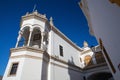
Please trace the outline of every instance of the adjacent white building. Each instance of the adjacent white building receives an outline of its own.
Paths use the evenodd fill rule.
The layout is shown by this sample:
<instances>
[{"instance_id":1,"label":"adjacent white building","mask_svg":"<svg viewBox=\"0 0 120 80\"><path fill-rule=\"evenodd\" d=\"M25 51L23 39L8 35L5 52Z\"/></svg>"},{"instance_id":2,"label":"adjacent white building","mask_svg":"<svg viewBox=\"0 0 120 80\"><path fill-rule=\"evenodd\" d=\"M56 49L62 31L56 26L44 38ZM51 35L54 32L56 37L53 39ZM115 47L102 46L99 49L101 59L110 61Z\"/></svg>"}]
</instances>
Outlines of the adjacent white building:
<instances>
[{"instance_id":1,"label":"adjacent white building","mask_svg":"<svg viewBox=\"0 0 120 80\"><path fill-rule=\"evenodd\" d=\"M95 56L95 55L91 48L89 48L87 42L84 42L84 46L85 47L81 48L76 45L61 32L55 27L53 23L52 18L51 17L49 21L46 17L47 16L41 14L36 11L35 11L31 13L26 13L26 15L22 16L21 21L20 28L16 44L15 48L12 48L10 51L10 56L3 78L3 80L92 80L94 75L94 74L103 75L109 75L109 77L106 76L105 80L106 79L110 80L109 79L113 80L110 72L107 66L105 61L100 62L101 57L103 60L104 58L99 56L101 56L102 55ZM100 52L101 54L100 50L99 46L94 47L94 48L96 52ZM99 78L100 77L95 76L95 78Z\"/></svg>"},{"instance_id":2,"label":"adjacent white building","mask_svg":"<svg viewBox=\"0 0 120 80\"><path fill-rule=\"evenodd\" d=\"M120 78L120 56L119 52L120 48L119 44L120 40L119 33L120 35L120 0L81 0L81 2L79 3L82 10L85 15L88 22L89 27L90 31L91 34L95 36L99 43L102 50L104 54L104 56L111 71L115 79L115 80L119 80Z\"/></svg>"}]
</instances>

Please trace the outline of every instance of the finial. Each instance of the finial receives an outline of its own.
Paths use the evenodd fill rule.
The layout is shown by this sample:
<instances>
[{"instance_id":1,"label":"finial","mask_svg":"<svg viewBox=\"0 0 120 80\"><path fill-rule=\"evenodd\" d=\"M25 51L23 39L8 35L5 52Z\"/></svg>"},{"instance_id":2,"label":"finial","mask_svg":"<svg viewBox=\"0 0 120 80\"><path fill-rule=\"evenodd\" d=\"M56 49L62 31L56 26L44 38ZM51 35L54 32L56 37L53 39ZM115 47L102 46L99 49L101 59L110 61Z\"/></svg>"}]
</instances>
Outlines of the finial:
<instances>
[{"instance_id":1,"label":"finial","mask_svg":"<svg viewBox=\"0 0 120 80\"><path fill-rule=\"evenodd\" d=\"M33 12L36 11L36 3L33 8Z\"/></svg>"},{"instance_id":2,"label":"finial","mask_svg":"<svg viewBox=\"0 0 120 80\"><path fill-rule=\"evenodd\" d=\"M42 15L46 18L46 14Z\"/></svg>"},{"instance_id":3,"label":"finial","mask_svg":"<svg viewBox=\"0 0 120 80\"><path fill-rule=\"evenodd\" d=\"M53 23L53 19L54 18L50 17L50 25L54 26L52 25L55 25Z\"/></svg>"},{"instance_id":4,"label":"finial","mask_svg":"<svg viewBox=\"0 0 120 80\"><path fill-rule=\"evenodd\" d=\"M32 13L37 14L38 14L38 11L36 10Z\"/></svg>"},{"instance_id":5,"label":"finial","mask_svg":"<svg viewBox=\"0 0 120 80\"><path fill-rule=\"evenodd\" d=\"M83 44L85 46L83 47L88 47L88 44L85 40Z\"/></svg>"},{"instance_id":6,"label":"finial","mask_svg":"<svg viewBox=\"0 0 120 80\"><path fill-rule=\"evenodd\" d=\"M28 15L30 13L28 12L25 14Z\"/></svg>"}]
</instances>

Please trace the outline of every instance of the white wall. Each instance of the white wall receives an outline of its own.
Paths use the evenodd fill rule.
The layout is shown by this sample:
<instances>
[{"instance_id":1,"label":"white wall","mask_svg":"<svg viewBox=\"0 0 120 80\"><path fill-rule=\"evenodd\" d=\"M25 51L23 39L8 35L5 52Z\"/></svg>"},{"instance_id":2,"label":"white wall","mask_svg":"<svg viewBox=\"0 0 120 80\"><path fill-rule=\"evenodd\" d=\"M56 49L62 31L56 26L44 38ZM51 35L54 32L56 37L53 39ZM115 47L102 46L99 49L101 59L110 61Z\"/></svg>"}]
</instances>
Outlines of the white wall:
<instances>
[{"instance_id":1,"label":"white wall","mask_svg":"<svg viewBox=\"0 0 120 80\"><path fill-rule=\"evenodd\" d=\"M83 74L78 68L76 71L76 68L73 68L72 70L71 66L65 65L66 64L62 64L57 63L58 65L53 64L55 65L51 64L50 80L83 80ZM73 71L73 69L74 69L74 70Z\"/></svg>"},{"instance_id":2,"label":"white wall","mask_svg":"<svg viewBox=\"0 0 120 80\"><path fill-rule=\"evenodd\" d=\"M56 56L54 55L59 56L59 59L61 59L67 62L70 61L74 63L75 65L80 66L80 63L79 58L80 60L79 56L81 52L77 50L77 49L72 46L66 41L61 37L58 35L53 31L51 31L50 34L51 37L49 38L51 38L49 43L51 44L48 46L52 46L50 47L49 47L51 55ZM63 56L60 56L59 47L59 45L63 46Z\"/></svg>"},{"instance_id":3,"label":"white wall","mask_svg":"<svg viewBox=\"0 0 120 80\"><path fill-rule=\"evenodd\" d=\"M88 10L89 12L92 24L93 32L94 30L94 34L96 37L98 41L100 37L101 38L109 56L116 70L116 71L115 75L113 72L113 76L114 76L116 80L120 79L120 70L118 70L118 66L120 63L120 56L119 52L120 48L119 44L120 40L119 33L120 35L120 26L119 28L120 24L120 6L119 6L115 4L110 3L110 1L108 0L86 0L88 4L88 8L90 10Z\"/></svg>"},{"instance_id":4,"label":"white wall","mask_svg":"<svg viewBox=\"0 0 120 80\"><path fill-rule=\"evenodd\" d=\"M40 80L41 79L42 65L42 54L40 53L35 52L23 51L17 51L19 52L15 52L11 53L11 58L9 60L6 70L4 75L3 80ZM14 63L17 62L19 63L18 66L17 72L15 76L9 75L9 73L11 69L12 63Z\"/></svg>"},{"instance_id":5,"label":"white wall","mask_svg":"<svg viewBox=\"0 0 120 80\"><path fill-rule=\"evenodd\" d=\"M50 60L48 74L49 72L49 77L48 75L49 79L47 80L80 80L80 79L82 80L83 78L83 73L78 69L76 70L72 70L68 64L72 64L76 66L80 67L81 62L80 61L80 57L79 57L81 53L81 51L79 51L70 44L62 37L58 35L59 33L58 34L52 30L49 33L49 38L48 53L49 55L54 56L52 57L58 56L57 58L58 60L51 59ZM63 48L63 56L60 56L59 47L60 44ZM66 62L66 64L60 61L59 60L61 60ZM73 68L75 69L75 67Z\"/></svg>"},{"instance_id":6,"label":"white wall","mask_svg":"<svg viewBox=\"0 0 120 80\"><path fill-rule=\"evenodd\" d=\"M6 68L4 75L2 80L21 80L21 76L23 64L24 62L24 58L19 58L17 59L9 59L9 61ZM19 62L19 66L16 74L18 75L13 76L9 76L9 73L11 69L12 63L16 63L14 62Z\"/></svg>"},{"instance_id":7,"label":"white wall","mask_svg":"<svg viewBox=\"0 0 120 80\"><path fill-rule=\"evenodd\" d=\"M21 74L21 80L41 80L41 77L42 73L41 75L42 69L42 60L38 59L36 59L26 58L24 62L24 66L22 68L22 74L21 72L22 76Z\"/></svg>"}]
</instances>

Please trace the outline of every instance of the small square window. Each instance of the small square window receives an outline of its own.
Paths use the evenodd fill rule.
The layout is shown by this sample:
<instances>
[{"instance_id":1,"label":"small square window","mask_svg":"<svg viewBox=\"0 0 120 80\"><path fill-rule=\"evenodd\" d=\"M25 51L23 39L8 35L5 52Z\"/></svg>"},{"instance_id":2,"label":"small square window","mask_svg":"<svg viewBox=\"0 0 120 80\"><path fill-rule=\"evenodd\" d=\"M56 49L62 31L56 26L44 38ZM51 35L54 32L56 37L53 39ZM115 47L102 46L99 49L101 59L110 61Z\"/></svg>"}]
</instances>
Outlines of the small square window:
<instances>
[{"instance_id":1,"label":"small square window","mask_svg":"<svg viewBox=\"0 0 120 80\"><path fill-rule=\"evenodd\" d=\"M17 71L18 65L18 63L13 63L10 71L10 75L15 75Z\"/></svg>"}]
</instances>

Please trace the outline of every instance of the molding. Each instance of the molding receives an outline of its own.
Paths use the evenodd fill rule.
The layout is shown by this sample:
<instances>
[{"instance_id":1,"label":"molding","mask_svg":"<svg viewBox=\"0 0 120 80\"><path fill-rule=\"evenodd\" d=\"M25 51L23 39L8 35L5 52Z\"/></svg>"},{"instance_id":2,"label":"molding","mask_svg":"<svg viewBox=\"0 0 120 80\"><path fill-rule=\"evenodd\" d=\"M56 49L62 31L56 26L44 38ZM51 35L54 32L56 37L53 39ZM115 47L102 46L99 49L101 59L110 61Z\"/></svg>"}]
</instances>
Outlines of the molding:
<instances>
[{"instance_id":1,"label":"molding","mask_svg":"<svg viewBox=\"0 0 120 80\"><path fill-rule=\"evenodd\" d=\"M31 47L23 46L25 47L19 47L10 49L10 51L11 53L21 51L30 51L39 53L43 53L44 51L40 49L38 49Z\"/></svg>"},{"instance_id":2,"label":"molding","mask_svg":"<svg viewBox=\"0 0 120 80\"><path fill-rule=\"evenodd\" d=\"M21 26L24 20L33 19L42 20L44 22L48 21L47 20L46 16L38 13L39 12L32 12L34 13L27 14L21 17L21 19L20 26Z\"/></svg>"},{"instance_id":3,"label":"molding","mask_svg":"<svg viewBox=\"0 0 120 80\"><path fill-rule=\"evenodd\" d=\"M83 69L83 70L87 70L99 67L106 66L107 66L107 63L105 61L104 63L96 64L91 65L84 68Z\"/></svg>"},{"instance_id":4,"label":"molding","mask_svg":"<svg viewBox=\"0 0 120 80\"><path fill-rule=\"evenodd\" d=\"M42 60L42 58L40 57L28 55L20 55L18 56L13 56L9 57L12 59L17 58L27 58L38 59Z\"/></svg>"},{"instance_id":5,"label":"molding","mask_svg":"<svg viewBox=\"0 0 120 80\"><path fill-rule=\"evenodd\" d=\"M92 52L92 50L90 49L88 50L82 51L81 54L88 53L88 52Z\"/></svg>"}]
</instances>

